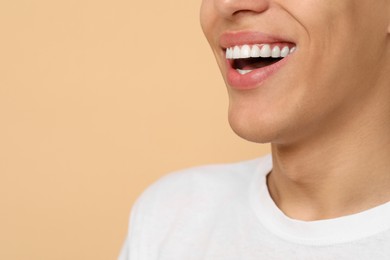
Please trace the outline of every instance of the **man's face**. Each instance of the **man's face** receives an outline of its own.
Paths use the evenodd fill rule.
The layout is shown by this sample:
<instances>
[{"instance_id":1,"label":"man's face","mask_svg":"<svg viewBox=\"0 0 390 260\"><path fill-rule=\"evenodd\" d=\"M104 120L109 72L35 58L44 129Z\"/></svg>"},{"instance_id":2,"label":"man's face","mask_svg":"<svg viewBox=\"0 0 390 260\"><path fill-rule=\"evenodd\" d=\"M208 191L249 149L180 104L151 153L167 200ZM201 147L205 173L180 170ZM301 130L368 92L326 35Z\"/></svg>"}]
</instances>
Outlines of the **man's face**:
<instances>
[{"instance_id":1,"label":"man's face","mask_svg":"<svg viewBox=\"0 0 390 260\"><path fill-rule=\"evenodd\" d=\"M229 122L236 133L246 139L257 142L289 143L314 135L324 128L331 130L335 129L343 122L351 118L372 101L382 86L379 81L389 82L389 72L390 50L389 42L390 0L339 0L335 1L321 0L203 0L201 11L201 26L211 46L227 86L230 101L229 112ZM273 54L276 58L264 58Z\"/></svg>"}]
</instances>

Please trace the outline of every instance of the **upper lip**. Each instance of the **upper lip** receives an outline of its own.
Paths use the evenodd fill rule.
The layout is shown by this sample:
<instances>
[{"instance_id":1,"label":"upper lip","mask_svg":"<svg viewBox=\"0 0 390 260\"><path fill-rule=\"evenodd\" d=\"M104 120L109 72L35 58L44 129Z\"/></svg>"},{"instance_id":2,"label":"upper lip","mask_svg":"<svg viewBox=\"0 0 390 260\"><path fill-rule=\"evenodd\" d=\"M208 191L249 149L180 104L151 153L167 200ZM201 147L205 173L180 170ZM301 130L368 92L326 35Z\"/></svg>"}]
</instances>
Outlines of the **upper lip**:
<instances>
[{"instance_id":1,"label":"upper lip","mask_svg":"<svg viewBox=\"0 0 390 260\"><path fill-rule=\"evenodd\" d=\"M246 44L252 45L251 44L265 43L266 44L286 42L293 43L293 41L283 36L274 35L266 33L254 31L232 31L223 33L220 37L219 42L220 46L224 49L234 46L238 46Z\"/></svg>"}]
</instances>

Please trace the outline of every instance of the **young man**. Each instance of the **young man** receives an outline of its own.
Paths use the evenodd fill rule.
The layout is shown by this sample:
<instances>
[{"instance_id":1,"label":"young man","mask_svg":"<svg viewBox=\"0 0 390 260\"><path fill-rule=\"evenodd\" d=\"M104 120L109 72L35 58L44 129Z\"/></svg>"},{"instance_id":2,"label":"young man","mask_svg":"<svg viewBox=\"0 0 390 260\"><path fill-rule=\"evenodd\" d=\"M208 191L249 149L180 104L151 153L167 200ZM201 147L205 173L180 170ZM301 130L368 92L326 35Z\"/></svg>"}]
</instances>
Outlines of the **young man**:
<instances>
[{"instance_id":1,"label":"young man","mask_svg":"<svg viewBox=\"0 0 390 260\"><path fill-rule=\"evenodd\" d=\"M257 160L227 165L205 166L169 175L150 187L140 198L133 209L129 234L120 259L158 260L301 259L390 259L390 0L339 0L330 2L326 0L203 0L201 11L201 23L226 83L229 95L229 122L236 133L247 140L260 143L270 142L272 146L272 155Z\"/></svg>"}]
</instances>

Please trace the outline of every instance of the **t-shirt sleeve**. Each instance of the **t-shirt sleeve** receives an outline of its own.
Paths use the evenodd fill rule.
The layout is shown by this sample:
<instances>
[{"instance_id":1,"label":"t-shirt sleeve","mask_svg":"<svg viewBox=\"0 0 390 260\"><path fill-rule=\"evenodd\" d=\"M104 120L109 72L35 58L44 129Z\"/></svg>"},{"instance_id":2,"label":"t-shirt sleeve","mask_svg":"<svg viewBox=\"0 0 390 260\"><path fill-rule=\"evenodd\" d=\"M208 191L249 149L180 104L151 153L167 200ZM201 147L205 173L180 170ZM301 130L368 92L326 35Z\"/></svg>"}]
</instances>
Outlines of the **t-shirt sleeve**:
<instances>
[{"instance_id":1,"label":"t-shirt sleeve","mask_svg":"<svg viewBox=\"0 0 390 260\"><path fill-rule=\"evenodd\" d=\"M121 250L118 260L126 260L137 259L138 249L137 241L136 236L137 238L137 233L141 228L141 222L142 216L140 216L140 200L142 199L138 199L132 208L130 216L128 232L127 236Z\"/></svg>"},{"instance_id":2,"label":"t-shirt sleeve","mask_svg":"<svg viewBox=\"0 0 390 260\"><path fill-rule=\"evenodd\" d=\"M209 209L215 208L215 204L220 205L220 198L226 197L220 194L225 194L226 186L215 181L214 174L210 175L209 172L214 173L215 167L203 169L198 167L168 174L148 187L137 200L131 210L128 233L120 254L119 260L159 259L160 248L165 242L168 237L173 237L172 230L176 228L177 234L182 234L185 238L184 230L191 229L187 232L196 232L199 222L209 214ZM184 223L192 223L188 224L184 227Z\"/></svg>"},{"instance_id":3,"label":"t-shirt sleeve","mask_svg":"<svg viewBox=\"0 0 390 260\"><path fill-rule=\"evenodd\" d=\"M166 215L170 213L164 214L164 210L169 208L167 204L170 200L166 198L168 194L173 193L169 190L178 190L171 187L176 185L176 179L173 175L159 180L148 187L136 201L132 207L130 216L127 236L121 250L118 260L137 260L147 252L150 254L151 246L157 243L158 234L164 231L165 227L161 228L157 223L164 223L164 221L159 218L170 220Z\"/></svg>"}]
</instances>

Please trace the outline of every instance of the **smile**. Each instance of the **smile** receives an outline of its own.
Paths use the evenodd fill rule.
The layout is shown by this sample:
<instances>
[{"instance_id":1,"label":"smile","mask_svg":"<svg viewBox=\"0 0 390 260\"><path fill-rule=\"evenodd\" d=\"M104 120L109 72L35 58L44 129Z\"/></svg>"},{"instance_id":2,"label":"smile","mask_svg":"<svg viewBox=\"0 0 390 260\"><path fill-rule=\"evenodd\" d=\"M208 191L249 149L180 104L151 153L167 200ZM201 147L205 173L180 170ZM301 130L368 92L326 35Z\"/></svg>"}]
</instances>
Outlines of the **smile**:
<instances>
[{"instance_id":1,"label":"smile","mask_svg":"<svg viewBox=\"0 0 390 260\"><path fill-rule=\"evenodd\" d=\"M296 47L291 44L285 44L281 43L279 44L262 44L235 46L226 49L226 59L232 61L231 65L239 74L244 75L253 71L254 70L266 67L276 63L295 51Z\"/></svg>"},{"instance_id":2,"label":"smile","mask_svg":"<svg viewBox=\"0 0 390 260\"><path fill-rule=\"evenodd\" d=\"M273 35L257 31L228 31L219 36L219 45L221 49L224 61L225 59L226 69L225 78L229 86L235 89L241 90L245 90L257 88L265 83L265 81L275 75L294 55L297 50L297 46L294 39L286 35Z\"/></svg>"}]
</instances>

